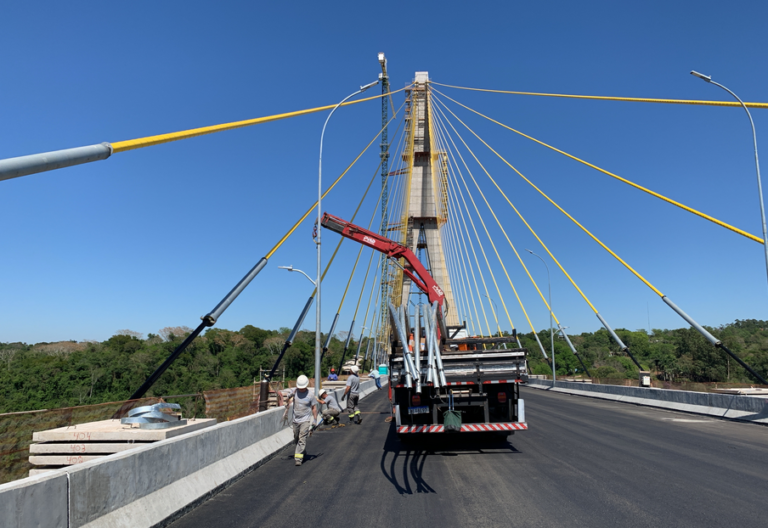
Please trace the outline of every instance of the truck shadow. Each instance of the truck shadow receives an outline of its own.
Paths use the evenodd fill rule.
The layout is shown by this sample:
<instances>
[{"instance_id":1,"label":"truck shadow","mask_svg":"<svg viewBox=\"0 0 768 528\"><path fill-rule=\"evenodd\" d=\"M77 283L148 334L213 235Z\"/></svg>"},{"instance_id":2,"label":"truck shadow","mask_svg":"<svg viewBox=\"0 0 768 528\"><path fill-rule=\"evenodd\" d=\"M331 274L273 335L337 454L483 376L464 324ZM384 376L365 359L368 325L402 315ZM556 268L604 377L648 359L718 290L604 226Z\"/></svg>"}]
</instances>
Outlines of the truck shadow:
<instances>
[{"instance_id":1,"label":"truck shadow","mask_svg":"<svg viewBox=\"0 0 768 528\"><path fill-rule=\"evenodd\" d=\"M439 493L424 478L424 468L429 457L488 456L508 455L521 453L506 438L490 434L486 435L450 434L415 434L406 441L399 439L394 424L390 428L384 445L380 463L382 473L401 495L409 495L417 493Z\"/></svg>"}]
</instances>

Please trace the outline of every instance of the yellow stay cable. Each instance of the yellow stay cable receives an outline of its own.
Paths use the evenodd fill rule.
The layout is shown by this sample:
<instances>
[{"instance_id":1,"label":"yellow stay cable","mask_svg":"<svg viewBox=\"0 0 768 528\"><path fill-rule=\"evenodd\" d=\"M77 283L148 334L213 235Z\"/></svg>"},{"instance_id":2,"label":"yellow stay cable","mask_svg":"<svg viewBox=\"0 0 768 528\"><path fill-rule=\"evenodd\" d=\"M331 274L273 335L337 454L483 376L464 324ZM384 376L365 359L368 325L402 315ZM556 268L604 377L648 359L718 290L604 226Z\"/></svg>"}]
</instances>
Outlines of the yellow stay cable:
<instances>
[{"instance_id":1,"label":"yellow stay cable","mask_svg":"<svg viewBox=\"0 0 768 528\"><path fill-rule=\"evenodd\" d=\"M474 200L471 192L462 175L461 178L465 188L482 223L486 233L490 241L507 279L529 324L535 333L535 330L531 322L527 312L502 260L478 209ZM446 131L446 134L454 148L456 150L470 177L475 184L481 196L488 207L500 227L501 225L482 191L479 186L452 138ZM479 161L475 155L451 124L451 127L478 164L487 173L486 169ZM497 287L497 291L502 301L505 311L509 319L509 316L506 305ZM509 240L502 226L502 231L509 242ZM441 110L438 107L438 111L445 117ZM513 329L515 328L510 319L510 323Z\"/></svg>"},{"instance_id":2,"label":"yellow stay cable","mask_svg":"<svg viewBox=\"0 0 768 528\"><path fill-rule=\"evenodd\" d=\"M523 260L514 246L490 204L486 198L479 185L472 176L474 183L483 199L509 244L541 298L548 310L551 310L548 302L535 281ZM490 174L454 127L443 113L444 120L449 123L451 127L470 153L486 174L490 179ZM551 312L555 321L559 326L560 323L554 312ZM521 307L528 319L528 315L521 303ZM530 325L530 318L528 320Z\"/></svg>"},{"instance_id":3,"label":"yellow stay cable","mask_svg":"<svg viewBox=\"0 0 768 528\"><path fill-rule=\"evenodd\" d=\"M464 87L439 83L432 81L429 84L465 90L507 94L539 96L549 97L583 99L635 102L698 105L736 107L741 107L741 103L726 101L690 100L668 99L598 96L562 94L527 92L498 90ZM745 105L752 108L768 108L768 103L756 102L746 102Z\"/></svg>"},{"instance_id":4,"label":"yellow stay cable","mask_svg":"<svg viewBox=\"0 0 768 528\"><path fill-rule=\"evenodd\" d=\"M457 101L435 89L435 91L451 101L476 114L500 126L550 149L585 165L664 201L705 219L759 243L763 245L763 239L750 233L729 224L649 189L611 172L550 145L519 131L481 113Z\"/></svg>"},{"instance_id":5,"label":"yellow stay cable","mask_svg":"<svg viewBox=\"0 0 768 528\"><path fill-rule=\"evenodd\" d=\"M324 199L328 194L349 171L370 147L382 133L385 127L393 120L391 119L374 137L352 162L337 178L326 190L322 195ZM314 203L307 211L264 257L268 259L279 249L298 227L312 212L317 207L318 203L316 200ZM324 275L323 273L321 280Z\"/></svg>"},{"instance_id":6,"label":"yellow stay cable","mask_svg":"<svg viewBox=\"0 0 768 528\"><path fill-rule=\"evenodd\" d=\"M595 313L599 313L594 306L581 289L549 249L547 245L540 238L527 221L515 206L509 199L502 189L498 185L494 179L489 174L489 177L497 189L513 209L521 220L546 251L586 302ZM436 98L450 113L450 109L445 106L443 102Z\"/></svg>"},{"instance_id":7,"label":"yellow stay cable","mask_svg":"<svg viewBox=\"0 0 768 528\"><path fill-rule=\"evenodd\" d=\"M481 138L449 109L445 107L448 111L478 139L488 148L538 192L579 227L595 241L621 263L656 294L663 298L665 296L660 291L622 259L599 239L587 229L542 191ZM558 262L558 265L596 313L598 312ZM492 178L493 183L501 191L496 182ZM508 203L512 204L507 198Z\"/></svg>"},{"instance_id":8,"label":"yellow stay cable","mask_svg":"<svg viewBox=\"0 0 768 528\"><path fill-rule=\"evenodd\" d=\"M335 104L308 109L245 120L197 128L181 131L110 143L114 153L152 146L213 133L230 130L314 113L335 108ZM381 98L387 94L383 94L347 102L340 106L346 106ZM407 87L388 93L393 94L408 88Z\"/></svg>"}]
</instances>

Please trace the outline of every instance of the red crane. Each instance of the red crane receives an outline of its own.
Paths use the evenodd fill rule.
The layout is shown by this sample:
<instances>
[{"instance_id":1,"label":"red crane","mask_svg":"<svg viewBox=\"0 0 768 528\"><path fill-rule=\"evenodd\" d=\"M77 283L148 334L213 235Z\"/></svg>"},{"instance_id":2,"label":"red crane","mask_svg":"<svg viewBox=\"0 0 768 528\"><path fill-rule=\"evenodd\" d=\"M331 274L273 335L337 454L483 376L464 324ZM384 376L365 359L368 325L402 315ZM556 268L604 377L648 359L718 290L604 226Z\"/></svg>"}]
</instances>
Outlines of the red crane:
<instances>
[{"instance_id":1,"label":"red crane","mask_svg":"<svg viewBox=\"0 0 768 528\"><path fill-rule=\"evenodd\" d=\"M360 243L383 253L388 257L394 259L404 258L407 264L402 267L404 274L428 296L430 304L437 301L442 309L445 295L443 291L427 271L413 252L408 248L385 237L355 225L338 217L325 213L322 218L322 226Z\"/></svg>"}]
</instances>

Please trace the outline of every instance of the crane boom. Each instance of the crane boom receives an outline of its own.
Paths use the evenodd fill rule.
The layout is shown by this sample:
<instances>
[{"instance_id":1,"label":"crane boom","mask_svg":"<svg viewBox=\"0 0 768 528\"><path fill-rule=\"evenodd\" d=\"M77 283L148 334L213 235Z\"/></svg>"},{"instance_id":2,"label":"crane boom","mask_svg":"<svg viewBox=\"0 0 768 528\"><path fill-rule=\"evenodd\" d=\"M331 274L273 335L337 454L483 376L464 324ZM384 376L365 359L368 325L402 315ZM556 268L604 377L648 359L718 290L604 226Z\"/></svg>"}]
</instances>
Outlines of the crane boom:
<instances>
[{"instance_id":1,"label":"crane boom","mask_svg":"<svg viewBox=\"0 0 768 528\"><path fill-rule=\"evenodd\" d=\"M427 271L414 253L407 247L381 235L365 229L333 215L324 212L321 222L322 226L338 233L345 237L360 243L383 253L389 258L394 259L404 258L406 266L401 266L405 275L428 296L430 304L437 301L442 309L444 302L444 292Z\"/></svg>"}]
</instances>

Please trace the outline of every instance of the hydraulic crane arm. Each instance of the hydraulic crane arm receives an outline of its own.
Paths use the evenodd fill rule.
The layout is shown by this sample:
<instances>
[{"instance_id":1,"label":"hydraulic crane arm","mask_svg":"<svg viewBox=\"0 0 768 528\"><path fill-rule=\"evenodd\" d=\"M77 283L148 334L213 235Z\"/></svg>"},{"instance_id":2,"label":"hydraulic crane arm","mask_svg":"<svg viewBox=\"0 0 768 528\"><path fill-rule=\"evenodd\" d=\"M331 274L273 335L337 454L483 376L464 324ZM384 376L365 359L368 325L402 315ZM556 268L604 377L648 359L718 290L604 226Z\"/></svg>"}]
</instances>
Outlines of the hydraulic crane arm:
<instances>
[{"instance_id":1,"label":"hydraulic crane arm","mask_svg":"<svg viewBox=\"0 0 768 528\"><path fill-rule=\"evenodd\" d=\"M444 292L427 271L413 252L408 248L376 233L364 229L338 217L325 213L322 218L322 226L346 237L383 253L392 259L404 258L406 266L401 266L405 275L427 295L430 303L436 302L443 308Z\"/></svg>"}]
</instances>

